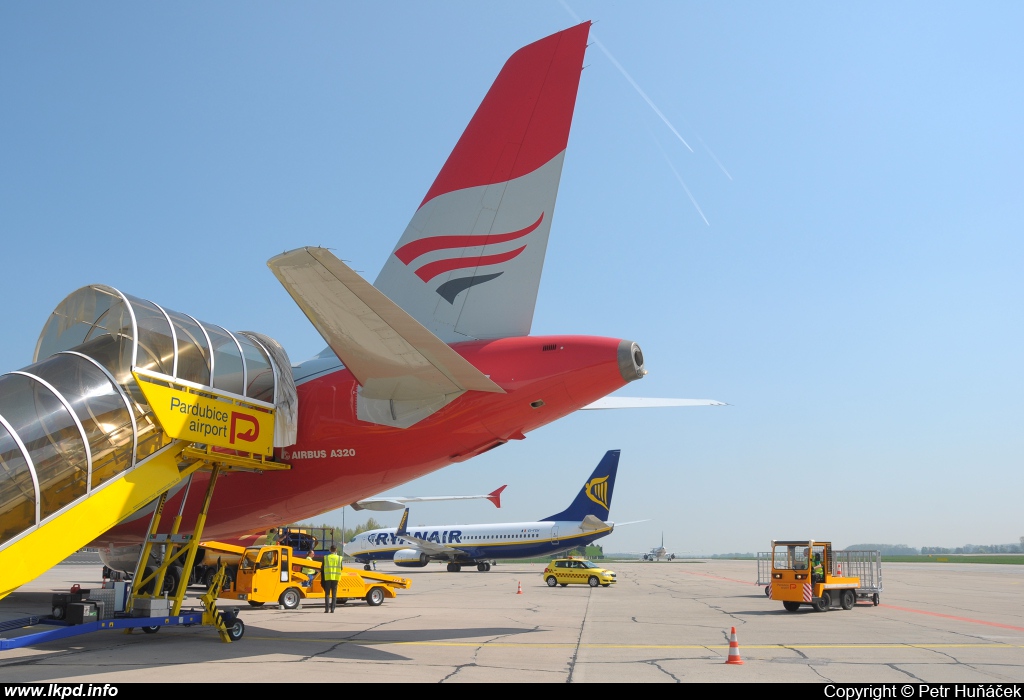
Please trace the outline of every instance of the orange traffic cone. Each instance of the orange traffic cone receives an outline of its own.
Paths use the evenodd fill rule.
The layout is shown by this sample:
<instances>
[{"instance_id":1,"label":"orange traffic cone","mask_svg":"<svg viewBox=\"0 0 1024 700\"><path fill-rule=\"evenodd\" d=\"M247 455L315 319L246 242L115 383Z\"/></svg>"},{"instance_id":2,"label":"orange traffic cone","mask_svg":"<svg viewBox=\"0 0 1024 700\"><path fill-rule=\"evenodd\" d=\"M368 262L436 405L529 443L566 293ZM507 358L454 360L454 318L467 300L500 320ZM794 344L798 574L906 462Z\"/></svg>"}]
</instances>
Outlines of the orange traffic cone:
<instances>
[{"instance_id":1,"label":"orange traffic cone","mask_svg":"<svg viewBox=\"0 0 1024 700\"><path fill-rule=\"evenodd\" d=\"M521 583L521 580L518 585L517 595L518 594L523 594Z\"/></svg>"},{"instance_id":2,"label":"orange traffic cone","mask_svg":"<svg viewBox=\"0 0 1024 700\"><path fill-rule=\"evenodd\" d=\"M728 664L742 665L744 663L740 656L735 627L731 628L728 659L725 663Z\"/></svg>"},{"instance_id":3,"label":"orange traffic cone","mask_svg":"<svg viewBox=\"0 0 1024 700\"><path fill-rule=\"evenodd\" d=\"M837 577L843 577L842 569L841 567L841 563L837 563Z\"/></svg>"}]
</instances>

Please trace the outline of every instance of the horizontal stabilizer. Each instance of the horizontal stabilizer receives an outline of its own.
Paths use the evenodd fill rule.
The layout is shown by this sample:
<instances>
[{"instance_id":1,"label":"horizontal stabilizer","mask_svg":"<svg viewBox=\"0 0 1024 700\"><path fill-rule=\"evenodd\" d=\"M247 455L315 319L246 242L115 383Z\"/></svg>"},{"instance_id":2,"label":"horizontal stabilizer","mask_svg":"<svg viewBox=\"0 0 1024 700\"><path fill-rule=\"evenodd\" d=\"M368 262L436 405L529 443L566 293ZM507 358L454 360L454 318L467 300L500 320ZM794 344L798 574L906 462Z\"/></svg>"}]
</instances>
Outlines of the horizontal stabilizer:
<instances>
[{"instance_id":1,"label":"horizontal stabilizer","mask_svg":"<svg viewBox=\"0 0 1024 700\"><path fill-rule=\"evenodd\" d=\"M589 531L605 529L613 526L590 514L588 514L583 520L580 525L580 529L584 531Z\"/></svg>"},{"instance_id":2,"label":"horizontal stabilizer","mask_svg":"<svg viewBox=\"0 0 1024 700\"><path fill-rule=\"evenodd\" d=\"M583 407L581 410L616 409L637 408L668 407L706 406L723 406L729 404L715 400L703 399L641 398L637 397L605 397Z\"/></svg>"},{"instance_id":3,"label":"horizontal stabilizer","mask_svg":"<svg viewBox=\"0 0 1024 700\"><path fill-rule=\"evenodd\" d=\"M369 399L397 401L421 401L459 394L468 390L503 393L502 389L378 290L325 249L308 247L284 253L268 261L269 267L335 353L362 386L362 396Z\"/></svg>"}]
</instances>

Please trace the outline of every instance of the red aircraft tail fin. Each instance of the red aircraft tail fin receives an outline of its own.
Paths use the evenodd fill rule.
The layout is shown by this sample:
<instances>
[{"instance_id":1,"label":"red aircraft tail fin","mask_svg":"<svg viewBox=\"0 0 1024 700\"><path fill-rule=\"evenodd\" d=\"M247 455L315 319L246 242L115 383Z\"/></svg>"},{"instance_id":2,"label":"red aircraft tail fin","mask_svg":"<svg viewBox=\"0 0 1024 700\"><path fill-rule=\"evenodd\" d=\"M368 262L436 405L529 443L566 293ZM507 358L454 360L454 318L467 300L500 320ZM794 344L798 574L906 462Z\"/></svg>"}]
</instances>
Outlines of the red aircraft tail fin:
<instances>
[{"instance_id":1,"label":"red aircraft tail fin","mask_svg":"<svg viewBox=\"0 0 1024 700\"><path fill-rule=\"evenodd\" d=\"M546 37L519 50L506 62L373 285L445 342L529 335L562 166L576 100L590 25L589 21Z\"/></svg>"}]
</instances>

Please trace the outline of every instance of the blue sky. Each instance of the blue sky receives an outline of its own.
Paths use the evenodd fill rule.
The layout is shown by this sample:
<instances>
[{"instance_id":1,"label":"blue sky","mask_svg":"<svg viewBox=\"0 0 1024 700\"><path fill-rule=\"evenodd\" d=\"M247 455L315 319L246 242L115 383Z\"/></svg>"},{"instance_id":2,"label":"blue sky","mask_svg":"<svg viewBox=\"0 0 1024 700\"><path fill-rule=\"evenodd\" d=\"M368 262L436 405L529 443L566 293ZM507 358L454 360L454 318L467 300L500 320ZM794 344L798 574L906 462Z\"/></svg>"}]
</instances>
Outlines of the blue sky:
<instances>
[{"instance_id":1,"label":"blue sky","mask_svg":"<svg viewBox=\"0 0 1024 700\"><path fill-rule=\"evenodd\" d=\"M652 521L622 528L603 541L611 551L647 550L664 534L668 549L694 553L761 550L773 537L936 546L1016 542L1021 535L1024 302L1024 129L1024 7L1014 3L627 3L550 1L521 3L5 3L0 6L0 225L4 266L0 372L27 365L46 316L63 297L85 283L104 283L234 330L258 330L279 339L295 361L312 356L325 345L266 268L268 257L304 245L326 245L372 281L503 62L516 48L575 23L572 14L597 21L591 33L660 110L678 138L597 44L588 50L532 333L579 333L629 338L641 344L651 373L622 394L720 399L729 407L579 413L506 446L402 487L399 495L483 493L507 482L501 511L485 503L423 505L412 512L413 524L533 519L564 508L607 448L623 450L612 519Z\"/></svg>"}]
</instances>

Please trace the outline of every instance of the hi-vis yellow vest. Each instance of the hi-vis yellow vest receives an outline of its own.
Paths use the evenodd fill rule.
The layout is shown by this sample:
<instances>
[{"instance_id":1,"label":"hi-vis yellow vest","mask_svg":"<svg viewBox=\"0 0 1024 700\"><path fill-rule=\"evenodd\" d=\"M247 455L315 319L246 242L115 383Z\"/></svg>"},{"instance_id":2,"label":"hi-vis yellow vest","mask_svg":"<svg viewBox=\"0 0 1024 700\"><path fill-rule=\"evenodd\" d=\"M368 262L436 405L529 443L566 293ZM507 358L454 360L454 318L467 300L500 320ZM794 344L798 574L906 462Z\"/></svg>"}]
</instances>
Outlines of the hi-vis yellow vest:
<instances>
[{"instance_id":1,"label":"hi-vis yellow vest","mask_svg":"<svg viewBox=\"0 0 1024 700\"><path fill-rule=\"evenodd\" d=\"M331 553L324 557L323 564L323 578L326 580L339 580L342 568L342 560L341 556L335 553Z\"/></svg>"}]
</instances>

